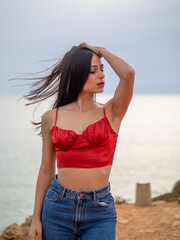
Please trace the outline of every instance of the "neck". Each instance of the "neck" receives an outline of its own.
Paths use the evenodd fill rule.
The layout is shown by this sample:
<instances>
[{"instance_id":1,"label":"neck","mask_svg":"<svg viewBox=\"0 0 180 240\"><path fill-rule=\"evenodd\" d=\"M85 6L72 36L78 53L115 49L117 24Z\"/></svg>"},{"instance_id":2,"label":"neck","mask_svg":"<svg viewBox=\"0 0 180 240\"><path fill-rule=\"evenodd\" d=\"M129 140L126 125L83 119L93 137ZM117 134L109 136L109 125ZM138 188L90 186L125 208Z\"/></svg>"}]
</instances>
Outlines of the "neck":
<instances>
[{"instance_id":1,"label":"neck","mask_svg":"<svg viewBox=\"0 0 180 240\"><path fill-rule=\"evenodd\" d=\"M94 94L90 94L82 93L84 94L80 94L76 102L77 108L78 108L80 112L81 110L82 112L94 107L96 104L94 97Z\"/></svg>"}]
</instances>

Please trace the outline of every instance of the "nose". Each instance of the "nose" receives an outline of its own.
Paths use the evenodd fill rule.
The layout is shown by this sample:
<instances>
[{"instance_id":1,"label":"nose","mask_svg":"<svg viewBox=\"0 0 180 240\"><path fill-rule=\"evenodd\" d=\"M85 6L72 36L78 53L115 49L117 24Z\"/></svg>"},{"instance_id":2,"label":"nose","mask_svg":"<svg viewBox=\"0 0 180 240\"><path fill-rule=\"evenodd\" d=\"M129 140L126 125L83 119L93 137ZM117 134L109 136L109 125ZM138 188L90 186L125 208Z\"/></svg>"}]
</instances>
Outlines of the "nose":
<instances>
[{"instance_id":1,"label":"nose","mask_svg":"<svg viewBox=\"0 0 180 240\"><path fill-rule=\"evenodd\" d=\"M101 71L100 70L99 78L104 78L105 76L105 74Z\"/></svg>"}]
</instances>

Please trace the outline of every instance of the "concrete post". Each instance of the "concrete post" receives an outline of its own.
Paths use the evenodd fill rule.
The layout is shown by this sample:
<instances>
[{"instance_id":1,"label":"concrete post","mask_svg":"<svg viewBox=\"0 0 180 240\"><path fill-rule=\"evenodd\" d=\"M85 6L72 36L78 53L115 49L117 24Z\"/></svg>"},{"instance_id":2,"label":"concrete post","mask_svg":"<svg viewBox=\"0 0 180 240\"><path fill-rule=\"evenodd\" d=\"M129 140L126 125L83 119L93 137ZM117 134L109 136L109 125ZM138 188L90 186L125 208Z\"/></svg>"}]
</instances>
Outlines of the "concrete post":
<instances>
[{"instance_id":1,"label":"concrete post","mask_svg":"<svg viewBox=\"0 0 180 240\"><path fill-rule=\"evenodd\" d=\"M136 199L135 206L148 207L152 206L151 194L150 183L143 184L137 183L136 186Z\"/></svg>"}]
</instances>

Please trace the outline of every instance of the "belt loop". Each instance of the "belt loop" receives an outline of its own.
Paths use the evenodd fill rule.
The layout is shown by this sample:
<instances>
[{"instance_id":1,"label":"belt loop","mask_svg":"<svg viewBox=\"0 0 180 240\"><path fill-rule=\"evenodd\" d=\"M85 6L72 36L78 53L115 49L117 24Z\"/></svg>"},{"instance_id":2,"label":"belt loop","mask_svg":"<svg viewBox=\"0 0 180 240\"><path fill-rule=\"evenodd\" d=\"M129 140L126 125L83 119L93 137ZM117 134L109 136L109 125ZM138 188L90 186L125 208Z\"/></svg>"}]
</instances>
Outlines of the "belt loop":
<instances>
[{"instance_id":1,"label":"belt loop","mask_svg":"<svg viewBox=\"0 0 180 240\"><path fill-rule=\"evenodd\" d=\"M97 191L93 190L93 201L96 201L96 192Z\"/></svg>"},{"instance_id":2,"label":"belt loop","mask_svg":"<svg viewBox=\"0 0 180 240\"><path fill-rule=\"evenodd\" d=\"M65 194L67 188L65 187L64 187L61 198L63 198Z\"/></svg>"}]
</instances>

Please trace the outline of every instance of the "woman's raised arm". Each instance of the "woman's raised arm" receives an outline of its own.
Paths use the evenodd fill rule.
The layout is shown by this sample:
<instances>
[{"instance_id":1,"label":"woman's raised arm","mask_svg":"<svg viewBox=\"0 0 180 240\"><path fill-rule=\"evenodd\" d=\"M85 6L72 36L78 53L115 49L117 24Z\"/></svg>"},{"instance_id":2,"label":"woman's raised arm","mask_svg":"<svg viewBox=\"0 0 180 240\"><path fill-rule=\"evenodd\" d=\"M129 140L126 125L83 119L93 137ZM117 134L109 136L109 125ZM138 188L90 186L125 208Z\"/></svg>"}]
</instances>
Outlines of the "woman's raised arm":
<instances>
[{"instance_id":1,"label":"woman's raised arm","mask_svg":"<svg viewBox=\"0 0 180 240\"><path fill-rule=\"evenodd\" d=\"M133 68L125 61L121 58L115 54L103 47L93 46L86 44L88 43L83 43L79 45L84 45L88 47L94 51L100 58L103 57L110 65L115 72L119 77L120 81L115 91L113 98L108 102L108 107L107 105L108 111L110 113L112 121L116 120L114 119L119 119L120 122L124 116L126 112L133 93L134 80L135 72Z\"/></svg>"},{"instance_id":2,"label":"woman's raised arm","mask_svg":"<svg viewBox=\"0 0 180 240\"><path fill-rule=\"evenodd\" d=\"M112 111L112 115L116 118L120 118L121 120L124 116L126 112L133 93L134 79L135 73L134 69L126 62L121 58L108 50L104 48L100 48L100 52L102 55L110 65L119 77L120 81L116 89L113 97L109 103L110 106L111 104Z\"/></svg>"}]
</instances>

